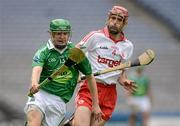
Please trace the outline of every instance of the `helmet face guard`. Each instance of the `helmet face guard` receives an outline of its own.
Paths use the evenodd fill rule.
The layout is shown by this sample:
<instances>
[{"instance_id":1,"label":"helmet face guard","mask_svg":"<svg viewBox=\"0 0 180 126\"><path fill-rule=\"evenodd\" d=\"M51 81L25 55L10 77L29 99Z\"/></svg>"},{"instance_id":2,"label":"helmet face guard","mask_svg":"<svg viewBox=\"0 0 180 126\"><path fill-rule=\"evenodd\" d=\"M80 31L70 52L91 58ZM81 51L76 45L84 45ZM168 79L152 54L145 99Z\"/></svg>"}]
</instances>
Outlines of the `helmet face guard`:
<instances>
[{"instance_id":1,"label":"helmet face guard","mask_svg":"<svg viewBox=\"0 0 180 126\"><path fill-rule=\"evenodd\" d=\"M50 24L49 30L52 32L57 32L61 31L66 32L71 32L71 26L68 20L62 19L55 19L51 21Z\"/></svg>"},{"instance_id":2,"label":"helmet face guard","mask_svg":"<svg viewBox=\"0 0 180 126\"><path fill-rule=\"evenodd\" d=\"M120 33L118 32L122 32L124 28L128 23L128 10L125 8L121 6L113 6L111 10L109 10L107 19L106 24L109 31L109 33L114 34L114 35ZM110 19L114 16L118 16L114 18L121 18L121 19L123 22L119 28L115 30L112 26L111 27L109 23Z\"/></svg>"},{"instance_id":3,"label":"helmet face guard","mask_svg":"<svg viewBox=\"0 0 180 126\"><path fill-rule=\"evenodd\" d=\"M125 8L121 6L113 6L111 10L109 10L108 16L108 20L112 15L116 15L122 18L123 18L124 26L123 27L128 24L128 10Z\"/></svg>"},{"instance_id":4,"label":"helmet face guard","mask_svg":"<svg viewBox=\"0 0 180 126\"><path fill-rule=\"evenodd\" d=\"M49 31L51 35L51 40L52 38L53 43L56 48L61 50L66 47L67 43L68 42L59 43L61 42L55 42L57 41L53 39L56 39L54 38L56 33L59 32L67 32L69 37L68 36L69 40L71 36L71 26L68 20L62 19L55 19L51 21L49 27Z\"/></svg>"}]
</instances>

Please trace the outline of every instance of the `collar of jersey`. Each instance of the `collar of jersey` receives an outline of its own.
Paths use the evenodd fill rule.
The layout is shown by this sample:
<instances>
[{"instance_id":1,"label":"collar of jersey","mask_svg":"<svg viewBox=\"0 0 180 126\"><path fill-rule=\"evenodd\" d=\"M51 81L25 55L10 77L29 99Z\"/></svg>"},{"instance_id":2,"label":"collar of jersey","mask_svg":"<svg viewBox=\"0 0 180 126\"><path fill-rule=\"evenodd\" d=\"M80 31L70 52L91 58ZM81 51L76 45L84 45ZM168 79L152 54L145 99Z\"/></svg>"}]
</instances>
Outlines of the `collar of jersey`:
<instances>
[{"instance_id":1,"label":"collar of jersey","mask_svg":"<svg viewBox=\"0 0 180 126\"><path fill-rule=\"evenodd\" d=\"M111 38L110 34L109 34L107 26L103 28L102 31L106 37L110 38L113 42L117 43L118 42L124 41L126 39L124 33L122 31L122 37L121 35L119 40L115 40Z\"/></svg>"},{"instance_id":2,"label":"collar of jersey","mask_svg":"<svg viewBox=\"0 0 180 126\"><path fill-rule=\"evenodd\" d=\"M67 48L67 45L64 49L60 50L56 49L53 44L50 38L47 43L47 46L49 50L52 50L53 49L59 52L59 53L63 53Z\"/></svg>"}]
</instances>

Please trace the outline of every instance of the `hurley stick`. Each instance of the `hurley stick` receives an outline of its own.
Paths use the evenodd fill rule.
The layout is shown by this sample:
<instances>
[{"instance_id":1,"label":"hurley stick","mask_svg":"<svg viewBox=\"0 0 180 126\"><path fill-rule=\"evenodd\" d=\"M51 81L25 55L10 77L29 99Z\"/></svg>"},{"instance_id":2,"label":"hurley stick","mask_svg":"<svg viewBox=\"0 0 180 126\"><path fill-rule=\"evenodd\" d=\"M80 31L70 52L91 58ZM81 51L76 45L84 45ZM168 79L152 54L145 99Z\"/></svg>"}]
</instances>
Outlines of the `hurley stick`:
<instances>
[{"instance_id":1,"label":"hurley stick","mask_svg":"<svg viewBox=\"0 0 180 126\"><path fill-rule=\"evenodd\" d=\"M153 50L149 49L147 50L140 55L139 55L137 59L132 61L128 61L124 63L122 63L119 65L115 67L106 69L101 71L99 71L95 73L94 72L94 76L96 76L110 72L118 70L121 70L125 68L129 68L138 66L142 66L150 64L154 59L155 57L155 52ZM85 76L83 76L82 75L81 80L84 80L85 78Z\"/></svg>"}]
</instances>

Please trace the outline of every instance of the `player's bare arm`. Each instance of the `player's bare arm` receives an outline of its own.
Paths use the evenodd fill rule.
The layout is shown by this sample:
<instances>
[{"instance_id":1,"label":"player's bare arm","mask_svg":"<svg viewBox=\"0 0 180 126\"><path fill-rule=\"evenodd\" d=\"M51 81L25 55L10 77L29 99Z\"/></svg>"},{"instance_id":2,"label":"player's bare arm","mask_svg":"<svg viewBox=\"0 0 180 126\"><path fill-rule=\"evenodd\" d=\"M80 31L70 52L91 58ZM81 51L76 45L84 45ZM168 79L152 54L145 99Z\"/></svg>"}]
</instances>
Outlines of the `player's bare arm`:
<instances>
[{"instance_id":1,"label":"player's bare arm","mask_svg":"<svg viewBox=\"0 0 180 126\"><path fill-rule=\"evenodd\" d=\"M35 93L39 91L39 83L38 85L40 77L42 71L42 67L40 66L35 66L32 70L32 74L31 83L30 92L34 94Z\"/></svg>"},{"instance_id":2,"label":"player's bare arm","mask_svg":"<svg viewBox=\"0 0 180 126\"><path fill-rule=\"evenodd\" d=\"M92 74L87 76L86 77L87 81L88 79L88 84L92 97L92 111L94 115L94 119L100 121L101 119L102 112L99 106L98 94L97 91L98 93L96 83L94 76Z\"/></svg>"}]
</instances>

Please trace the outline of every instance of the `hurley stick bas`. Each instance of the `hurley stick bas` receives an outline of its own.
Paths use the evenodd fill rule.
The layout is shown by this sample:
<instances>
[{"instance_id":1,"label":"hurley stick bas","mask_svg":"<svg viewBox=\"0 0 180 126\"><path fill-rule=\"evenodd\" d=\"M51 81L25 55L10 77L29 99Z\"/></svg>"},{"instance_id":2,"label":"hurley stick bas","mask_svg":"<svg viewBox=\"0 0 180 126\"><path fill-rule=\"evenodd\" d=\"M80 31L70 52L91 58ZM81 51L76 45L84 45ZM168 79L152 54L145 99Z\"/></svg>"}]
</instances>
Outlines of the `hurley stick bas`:
<instances>
[{"instance_id":1,"label":"hurley stick bas","mask_svg":"<svg viewBox=\"0 0 180 126\"><path fill-rule=\"evenodd\" d=\"M99 71L95 73L94 72L94 76L96 76L110 72L118 70L121 70L125 68L129 68L139 66L144 66L149 64L154 60L155 56L155 52L153 51L154 50L148 49L140 55L139 54L138 58L132 61L128 61L124 63L122 63L119 65L115 67L106 69L101 71ZM83 76L82 75L81 80L83 80L87 77Z\"/></svg>"},{"instance_id":2,"label":"hurley stick bas","mask_svg":"<svg viewBox=\"0 0 180 126\"><path fill-rule=\"evenodd\" d=\"M71 48L69 51L68 59L66 61L59 69L50 75L50 76L40 83L39 88L40 88L44 85L51 81L55 77L60 74L67 70L70 66L71 67L76 64L80 63L85 57L85 54L82 52L83 51L77 48ZM33 97L33 93L31 91L30 93L29 91L28 96Z\"/></svg>"}]
</instances>

